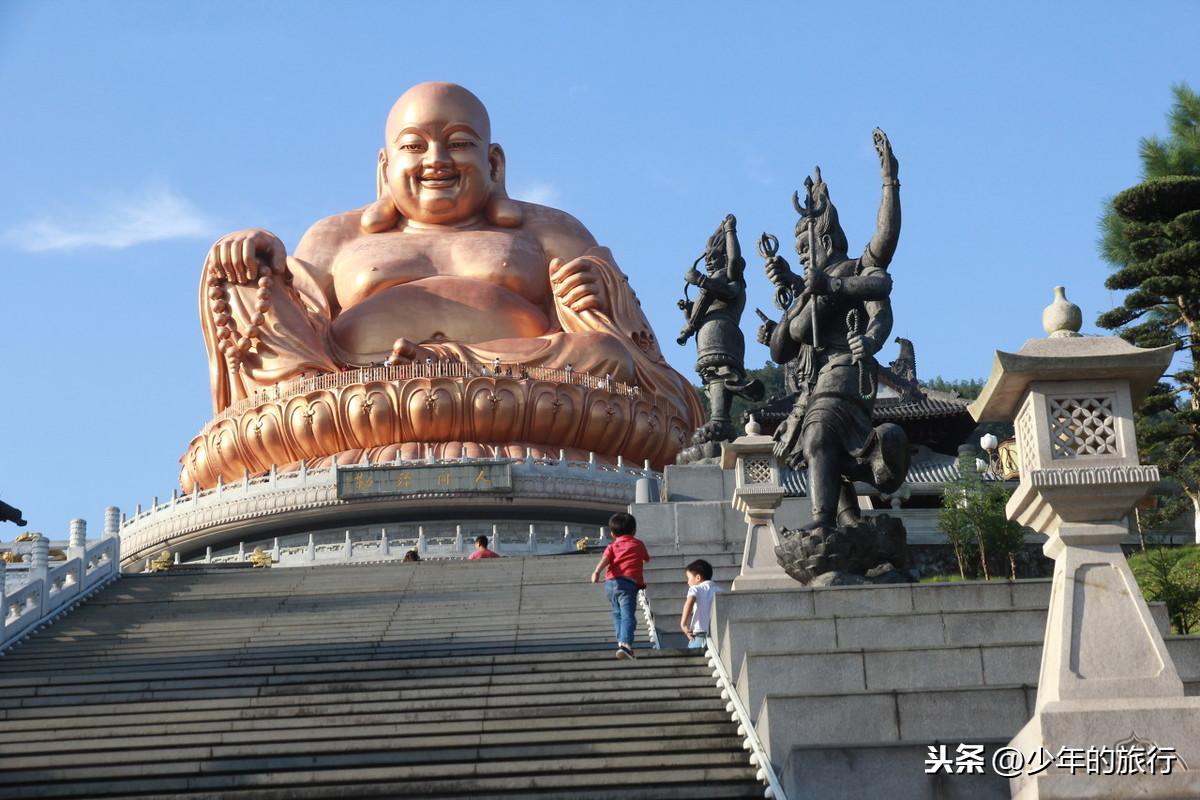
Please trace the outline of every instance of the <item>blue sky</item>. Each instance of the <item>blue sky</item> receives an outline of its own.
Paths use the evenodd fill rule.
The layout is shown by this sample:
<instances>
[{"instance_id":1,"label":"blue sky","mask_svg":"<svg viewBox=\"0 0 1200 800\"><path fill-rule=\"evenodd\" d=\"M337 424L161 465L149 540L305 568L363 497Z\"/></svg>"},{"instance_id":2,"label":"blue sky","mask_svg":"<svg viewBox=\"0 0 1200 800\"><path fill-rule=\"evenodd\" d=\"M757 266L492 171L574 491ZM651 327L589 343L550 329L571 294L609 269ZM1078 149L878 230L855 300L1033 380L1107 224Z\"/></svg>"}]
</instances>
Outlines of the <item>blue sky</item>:
<instances>
[{"instance_id":1,"label":"blue sky","mask_svg":"<svg viewBox=\"0 0 1200 800\"><path fill-rule=\"evenodd\" d=\"M1114 303L1095 244L1102 199L1139 180L1138 138L1164 130L1172 82L1200 87L1200 6L1192 2L932 3L315 3L7 2L0 5L0 299L0 498L23 509L33 528L60 539L75 515L98 527L104 505L131 507L174 488L180 453L210 414L208 376L196 312L196 286L206 247L221 233L245 227L268 227L292 248L309 223L373 199L375 157L388 107L406 87L423 80L452 80L470 87L491 109L494 138L507 149L510 193L565 209L583 221L630 275L673 364L690 377L693 352L674 345L682 274L726 212L737 214L752 284L745 328L752 339L754 305L774 312L752 241L765 229L787 242L795 218L788 198L815 164L820 164L855 253L872 233L879 186L870 130L884 127L900 160L905 225L893 265L895 334L914 340L921 376L983 377L994 349L1014 349L1040 331L1040 312L1060 282L1090 321ZM767 352L752 344L747 362L760 366Z\"/></svg>"}]
</instances>

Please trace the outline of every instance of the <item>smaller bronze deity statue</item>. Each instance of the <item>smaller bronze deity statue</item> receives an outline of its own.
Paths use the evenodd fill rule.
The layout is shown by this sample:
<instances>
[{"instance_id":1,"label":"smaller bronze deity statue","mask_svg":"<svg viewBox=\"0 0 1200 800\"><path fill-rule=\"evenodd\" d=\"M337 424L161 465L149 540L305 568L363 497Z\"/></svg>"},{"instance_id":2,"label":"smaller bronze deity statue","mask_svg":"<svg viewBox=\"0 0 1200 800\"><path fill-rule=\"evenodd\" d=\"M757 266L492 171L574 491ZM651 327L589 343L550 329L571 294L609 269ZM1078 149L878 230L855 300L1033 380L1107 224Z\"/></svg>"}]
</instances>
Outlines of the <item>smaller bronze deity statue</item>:
<instances>
[{"instance_id":1,"label":"smaller bronze deity statue","mask_svg":"<svg viewBox=\"0 0 1200 800\"><path fill-rule=\"evenodd\" d=\"M763 399L764 389L760 380L747 377L744 362L745 341L739 325L746 301L745 264L737 237L735 216L728 214L708 241L704 254L694 262L685 275L685 297L677 303L687 320L676 342L682 345L695 335L697 350L696 370L704 384L709 403L709 420L694 433L692 444L679 458L681 464L719 456L720 442L733 440L737 435L730 416L730 409L735 395L756 401ZM700 289L698 296L693 300L687 298L687 288L694 285ZM701 273L697 267L703 260L706 272Z\"/></svg>"},{"instance_id":2,"label":"smaller bronze deity statue","mask_svg":"<svg viewBox=\"0 0 1200 800\"><path fill-rule=\"evenodd\" d=\"M763 249L768 277L777 289L778 303L786 308L779 324L767 319L758 332L759 341L770 346L772 359L790 368L797 382L793 411L775 431L775 455L792 468L807 467L813 521L786 539L780 559L792 574L802 579L833 570L855 570L872 557L863 551L864 540L876 541L878 533L861 522L854 481L867 483L886 493L896 490L906 478L909 445L902 429L889 423L873 428L871 418L877 387L878 364L874 357L888 338L893 323L889 297L893 281L887 270L896 247L900 228L898 165L885 134L876 128L873 139L881 162L883 193L875 233L861 257L849 258L847 240L818 168L814 179L806 179L806 203L801 207L797 194L792 201L800 216L795 229L796 252L806 271L803 277L793 274L786 261L767 246Z\"/></svg>"}]
</instances>

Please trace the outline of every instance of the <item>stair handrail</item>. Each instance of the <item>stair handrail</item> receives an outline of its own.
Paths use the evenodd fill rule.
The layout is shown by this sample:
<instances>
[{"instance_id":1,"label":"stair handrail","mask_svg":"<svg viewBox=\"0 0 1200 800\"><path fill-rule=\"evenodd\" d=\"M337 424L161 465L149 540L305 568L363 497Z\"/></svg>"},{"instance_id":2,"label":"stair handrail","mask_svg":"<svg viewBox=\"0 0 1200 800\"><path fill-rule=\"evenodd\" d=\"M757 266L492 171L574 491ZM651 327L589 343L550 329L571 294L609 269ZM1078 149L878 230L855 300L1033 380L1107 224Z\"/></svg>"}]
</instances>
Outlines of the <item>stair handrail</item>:
<instances>
[{"instance_id":1,"label":"stair handrail","mask_svg":"<svg viewBox=\"0 0 1200 800\"><path fill-rule=\"evenodd\" d=\"M738 726L737 733L743 737L743 748L750 751L750 764L758 767L756 777L766 785L763 796L769 800L788 800L771 760L760 740L749 713L736 690L733 680L721 659L711 638L706 639L706 650L708 665L713 668L712 676L721 690L721 698L727 700L725 709Z\"/></svg>"},{"instance_id":2,"label":"stair handrail","mask_svg":"<svg viewBox=\"0 0 1200 800\"><path fill-rule=\"evenodd\" d=\"M24 571L25 581L10 592L6 591L4 569L0 569L0 654L29 634L58 618L119 577L119 537L107 536L102 539L70 547L70 557L51 566L46 559L49 541L45 539L34 541L35 555Z\"/></svg>"}]
</instances>

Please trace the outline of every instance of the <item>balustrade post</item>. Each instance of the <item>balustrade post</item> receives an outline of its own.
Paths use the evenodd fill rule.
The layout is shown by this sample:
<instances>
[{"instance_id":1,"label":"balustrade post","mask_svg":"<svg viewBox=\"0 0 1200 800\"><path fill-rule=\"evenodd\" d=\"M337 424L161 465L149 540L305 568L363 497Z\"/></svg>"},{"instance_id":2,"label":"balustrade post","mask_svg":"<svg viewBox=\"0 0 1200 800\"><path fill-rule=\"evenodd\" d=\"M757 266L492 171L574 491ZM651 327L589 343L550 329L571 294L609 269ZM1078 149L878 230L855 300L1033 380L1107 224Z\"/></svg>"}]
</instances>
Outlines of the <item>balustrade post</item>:
<instances>
[{"instance_id":1,"label":"balustrade post","mask_svg":"<svg viewBox=\"0 0 1200 800\"><path fill-rule=\"evenodd\" d=\"M352 542L350 529L345 531L344 546L344 558L347 560L351 559L352 555Z\"/></svg>"},{"instance_id":2,"label":"balustrade post","mask_svg":"<svg viewBox=\"0 0 1200 800\"><path fill-rule=\"evenodd\" d=\"M499 554L501 551L501 544L498 525L493 523L492 528L492 535L490 545L490 549Z\"/></svg>"},{"instance_id":3,"label":"balustrade post","mask_svg":"<svg viewBox=\"0 0 1200 800\"><path fill-rule=\"evenodd\" d=\"M4 644L7 613L7 603L5 587L6 573L7 563L0 558L0 646Z\"/></svg>"},{"instance_id":4,"label":"balustrade post","mask_svg":"<svg viewBox=\"0 0 1200 800\"><path fill-rule=\"evenodd\" d=\"M528 542L528 550L531 555L536 555L537 551L537 541L534 524L530 523L529 527Z\"/></svg>"},{"instance_id":5,"label":"balustrade post","mask_svg":"<svg viewBox=\"0 0 1200 800\"><path fill-rule=\"evenodd\" d=\"M69 532L68 559L78 558L82 560L86 554L86 522L82 519L72 519L69 524Z\"/></svg>"},{"instance_id":6,"label":"balustrade post","mask_svg":"<svg viewBox=\"0 0 1200 800\"><path fill-rule=\"evenodd\" d=\"M308 562L315 562L316 558L315 541L314 533L309 533L306 555Z\"/></svg>"},{"instance_id":7,"label":"balustrade post","mask_svg":"<svg viewBox=\"0 0 1200 800\"><path fill-rule=\"evenodd\" d=\"M240 541L238 545L237 560L240 562L245 561L246 557L245 549L245 545L244 541Z\"/></svg>"},{"instance_id":8,"label":"balustrade post","mask_svg":"<svg viewBox=\"0 0 1200 800\"><path fill-rule=\"evenodd\" d=\"M207 545L206 549L204 563L206 564L210 564L212 560L212 547Z\"/></svg>"},{"instance_id":9,"label":"balustrade post","mask_svg":"<svg viewBox=\"0 0 1200 800\"><path fill-rule=\"evenodd\" d=\"M386 527L382 527L381 531L380 552L382 557L388 557L390 554L390 546Z\"/></svg>"},{"instance_id":10,"label":"balustrade post","mask_svg":"<svg viewBox=\"0 0 1200 800\"><path fill-rule=\"evenodd\" d=\"M455 525L455 531L454 550L456 554L462 554L464 551L464 545L461 527L461 525Z\"/></svg>"},{"instance_id":11,"label":"balustrade post","mask_svg":"<svg viewBox=\"0 0 1200 800\"><path fill-rule=\"evenodd\" d=\"M121 520L119 507L114 506L108 506L105 510L103 533L103 537L106 538L119 535L120 523Z\"/></svg>"},{"instance_id":12,"label":"balustrade post","mask_svg":"<svg viewBox=\"0 0 1200 800\"><path fill-rule=\"evenodd\" d=\"M45 536L38 534L38 538L32 542L29 573L31 581L39 580L43 582L43 592L45 592L48 570L48 563L49 541Z\"/></svg>"},{"instance_id":13,"label":"balustrade post","mask_svg":"<svg viewBox=\"0 0 1200 800\"><path fill-rule=\"evenodd\" d=\"M280 553L279 538L275 537L273 541L273 545L271 551L272 559L277 562L279 561L280 557Z\"/></svg>"},{"instance_id":14,"label":"balustrade post","mask_svg":"<svg viewBox=\"0 0 1200 800\"><path fill-rule=\"evenodd\" d=\"M417 552L419 557L423 559L425 557L426 549L426 538L424 528L423 526L418 526Z\"/></svg>"}]
</instances>

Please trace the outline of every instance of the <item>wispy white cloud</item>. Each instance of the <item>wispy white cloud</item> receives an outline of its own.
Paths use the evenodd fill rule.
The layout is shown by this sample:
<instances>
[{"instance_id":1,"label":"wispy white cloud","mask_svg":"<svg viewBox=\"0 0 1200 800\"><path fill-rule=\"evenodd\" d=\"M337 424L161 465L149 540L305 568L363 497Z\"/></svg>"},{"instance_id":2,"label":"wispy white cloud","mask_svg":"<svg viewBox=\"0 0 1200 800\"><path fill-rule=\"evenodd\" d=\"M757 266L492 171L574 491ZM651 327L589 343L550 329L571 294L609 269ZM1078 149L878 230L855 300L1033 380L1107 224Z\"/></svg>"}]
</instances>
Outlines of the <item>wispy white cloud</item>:
<instances>
[{"instance_id":1,"label":"wispy white cloud","mask_svg":"<svg viewBox=\"0 0 1200 800\"><path fill-rule=\"evenodd\" d=\"M133 194L115 195L107 197L87 208L66 208L43 214L4 231L2 239L11 245L28 252L38 252L92 248L124 249L146 243L173 239L206 237L214 235L219 226L184 197L162 183L154 183Z\"/></svg>"},{"instance_id":2,"label":"wispy white cloud","mask_svg":"<svg viewBox=\"0 0 1200 800\"><path fill-rule=\"evenodd\" d=\"M533 203L544 205L551 205L555 203L559 200L559 193L556 187L548 183L542 182L538 182L525 187L521 190L516 192L514 196L522 200Z\"/></svg>"}]
</instances>

